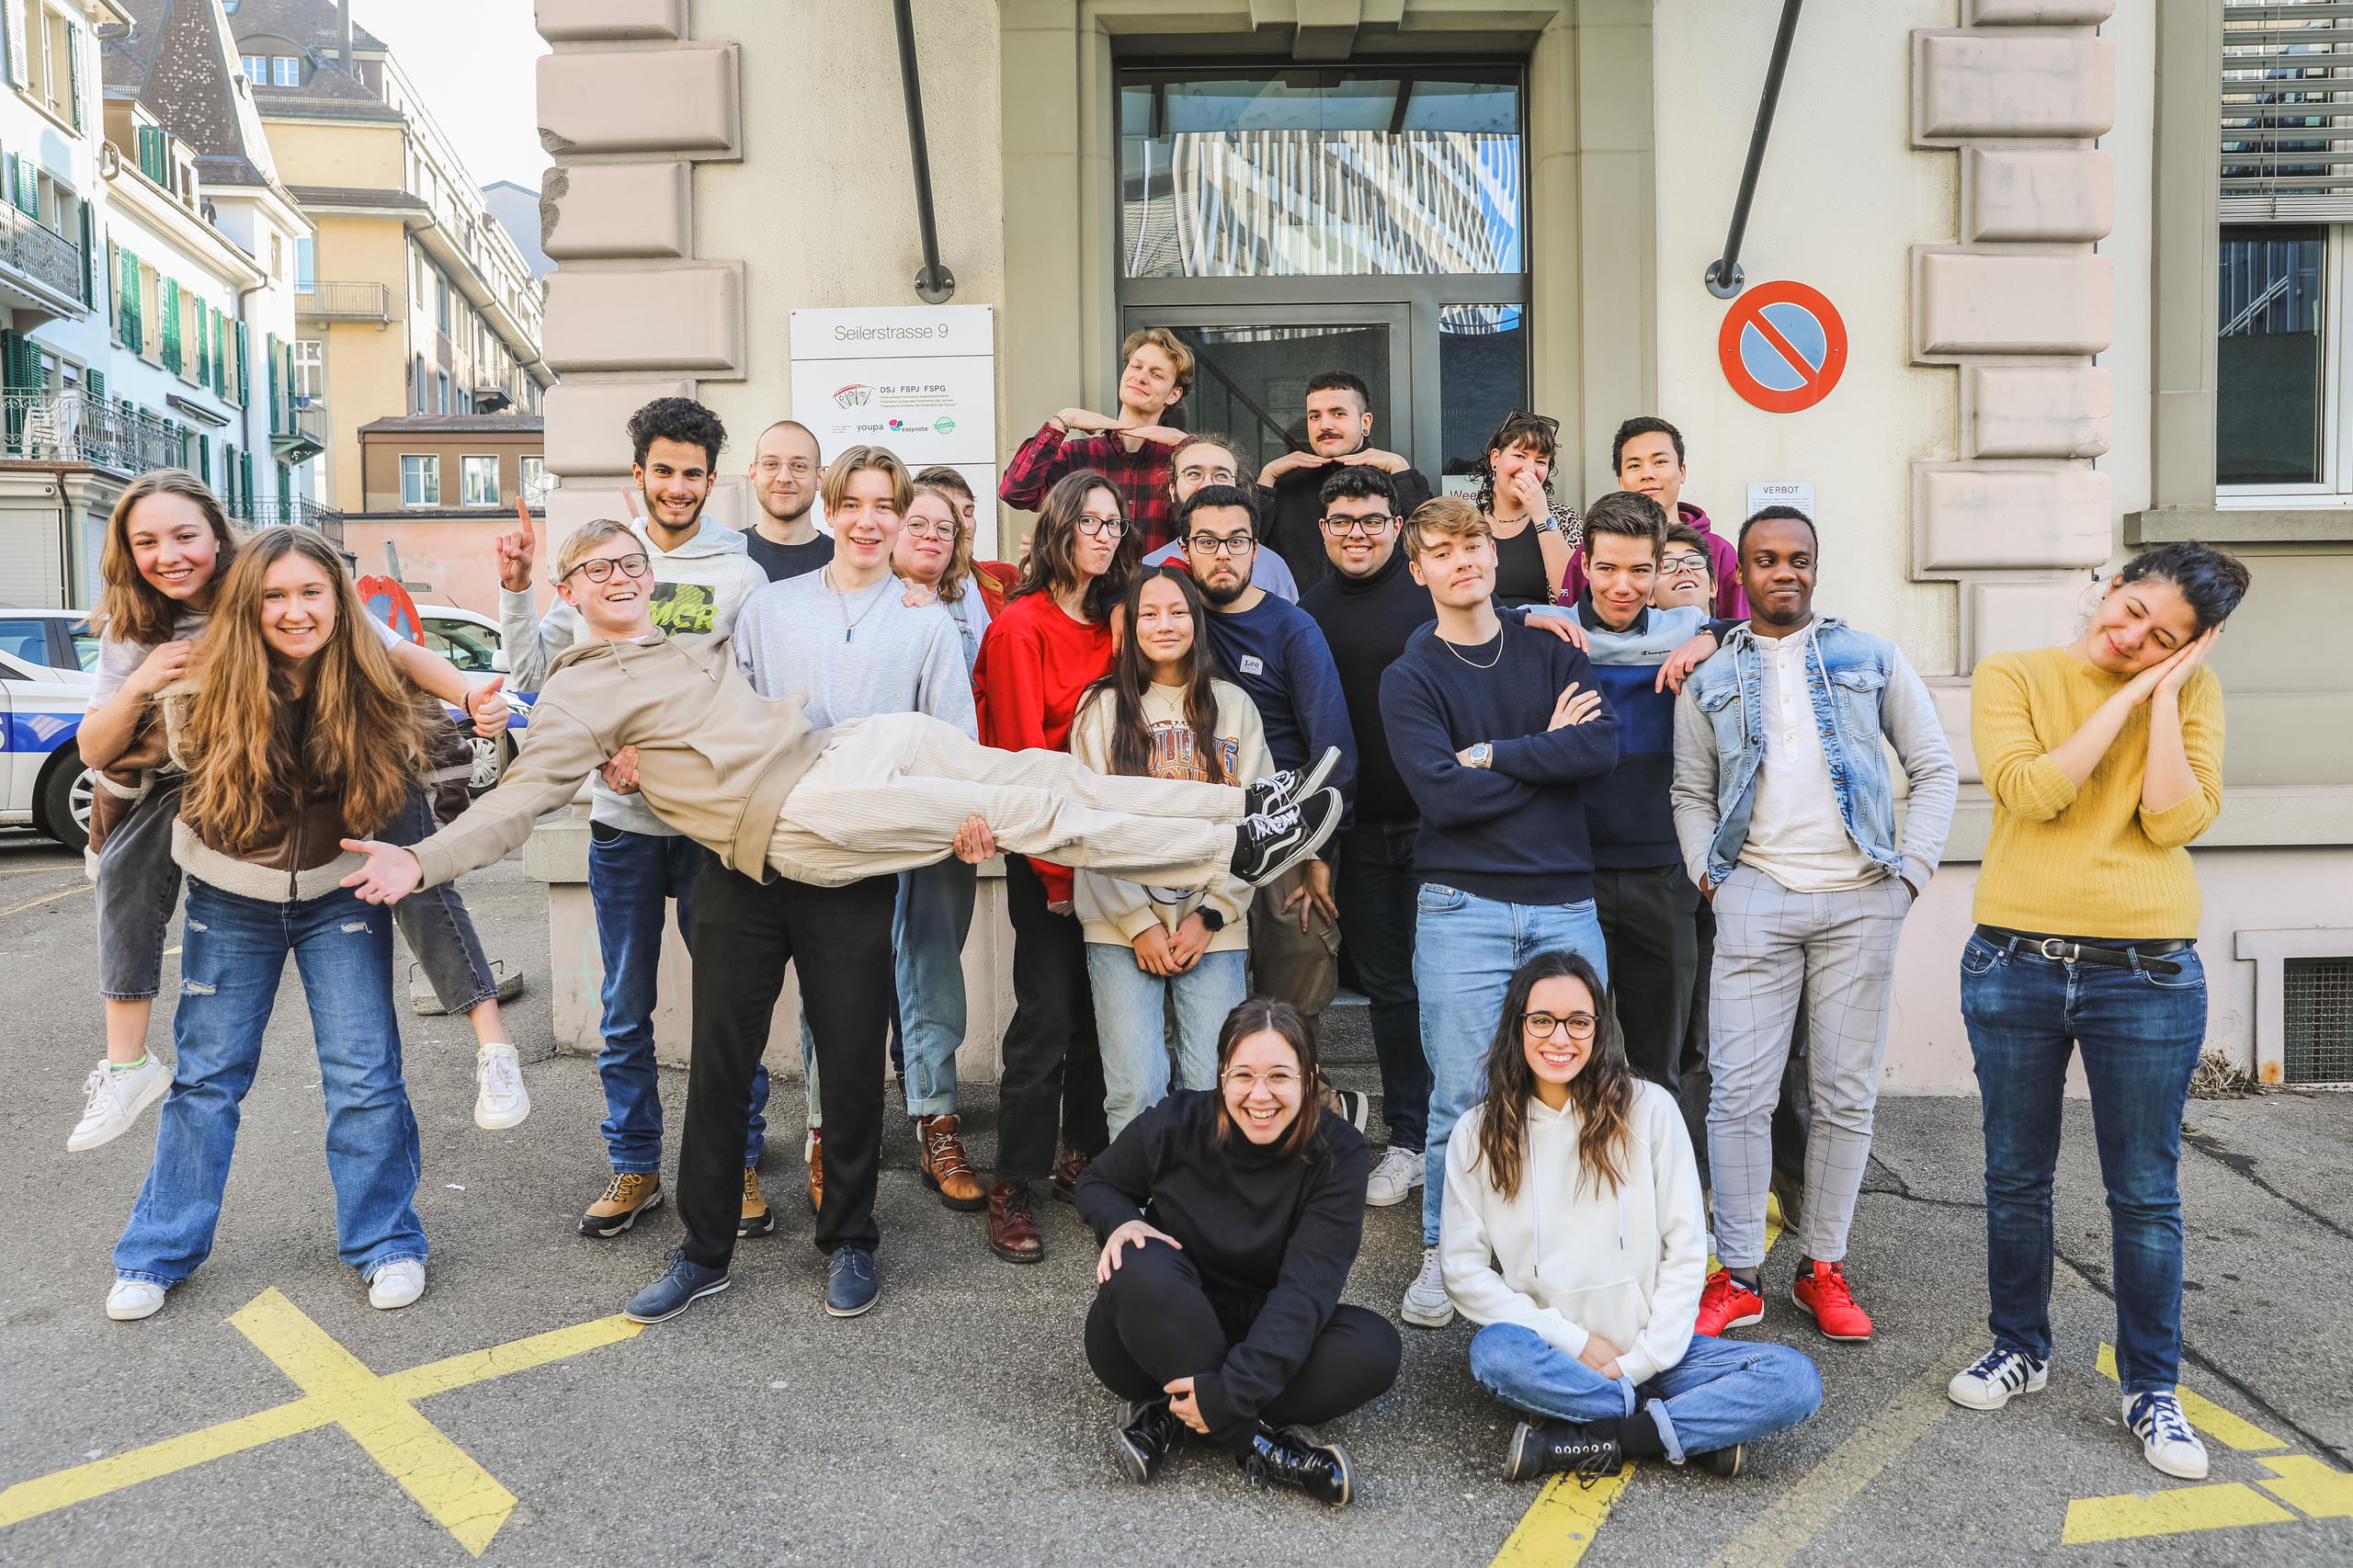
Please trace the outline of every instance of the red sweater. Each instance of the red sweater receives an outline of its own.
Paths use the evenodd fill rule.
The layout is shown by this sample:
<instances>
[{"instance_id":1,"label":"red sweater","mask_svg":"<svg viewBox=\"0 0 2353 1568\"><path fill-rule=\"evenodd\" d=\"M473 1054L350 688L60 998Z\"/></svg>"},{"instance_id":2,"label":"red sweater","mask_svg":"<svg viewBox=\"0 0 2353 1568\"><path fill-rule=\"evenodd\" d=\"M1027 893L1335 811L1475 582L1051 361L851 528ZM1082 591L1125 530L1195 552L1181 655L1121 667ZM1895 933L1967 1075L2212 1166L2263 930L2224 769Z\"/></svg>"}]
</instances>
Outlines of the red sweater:
<instances>
[{"instance_id":1,"label":"red sweater","mask_svg":"<svg viewBox=\"0 0 2353 1568\"><path fill-rule=\"evenodd\" d=\"M981 743L1004 750L1067 750L1068 733L1085 688L1109 671L1115 654L1109 619L1088 625L1074 620L1046 591L1010 600L986 629L972 673ZM1073 897L1071 869L1032 858L1032 864L1045 882L1050 902L1069 902Z\"/></svg>"}]
</instances>

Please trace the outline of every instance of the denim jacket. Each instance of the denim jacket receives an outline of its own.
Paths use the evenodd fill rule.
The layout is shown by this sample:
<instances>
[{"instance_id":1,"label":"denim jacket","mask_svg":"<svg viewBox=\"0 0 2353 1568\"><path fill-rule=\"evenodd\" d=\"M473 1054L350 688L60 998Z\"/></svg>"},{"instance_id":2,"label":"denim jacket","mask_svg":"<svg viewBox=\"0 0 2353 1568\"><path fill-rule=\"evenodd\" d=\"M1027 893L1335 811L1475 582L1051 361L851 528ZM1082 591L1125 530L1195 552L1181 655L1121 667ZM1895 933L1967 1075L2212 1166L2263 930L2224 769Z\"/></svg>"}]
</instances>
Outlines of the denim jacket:
<instances>
[{"instance_id":1,"label":"denim jacket","mask_svg":"<svg viewBox=\"0 0 2353 1568\"><path fill-rule=\"evenodd\" d=\"M1925 685L1892 642L1853 629L1837 617L1819 616L1810 630L1807 684L1841 820L1850 838L1873 862L1922 890L1938 867L1957 796L1958 771ZM1744 624L1688 678L1677 705L1673 795L1677 835L1691 878L1720 885L1736 865L1746 839L1764 750L1764 672L1754 632ZM1908 778L1909 803L1902 842L1896 838L1893 784L1886 744L1892 743Z\"/></svg>"}]
</instances>

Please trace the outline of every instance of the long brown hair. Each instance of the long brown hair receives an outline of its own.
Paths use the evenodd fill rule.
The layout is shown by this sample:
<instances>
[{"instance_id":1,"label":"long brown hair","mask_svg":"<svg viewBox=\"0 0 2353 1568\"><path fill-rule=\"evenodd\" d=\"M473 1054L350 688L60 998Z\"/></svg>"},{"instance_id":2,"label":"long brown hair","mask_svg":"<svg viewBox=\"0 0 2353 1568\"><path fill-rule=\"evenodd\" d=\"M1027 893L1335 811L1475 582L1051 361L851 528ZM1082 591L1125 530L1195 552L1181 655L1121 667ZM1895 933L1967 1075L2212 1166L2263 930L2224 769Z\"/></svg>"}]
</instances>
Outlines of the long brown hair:
<instances>
[{"instance_id":1,"label":"long brown hair","mask_svg":"<svg viewBox=\"0 0 2353 1568\"><path fill-rule=\"evenodd\" d=\"M912 507L914 498L928 496L941 501L947 507L953 536L950 557L938 583L932 586L943 604L960 601L968 586L973 555L973 540L962 525L961 513L956 494L938 483L918 479L912 485L908 509Z\"/></svg>"},{"instance_id":2,"label":"long brown hair","mask_svg":"<svg viewBox=\"0 0 2353 1568\"><path fill-rule=\"evenodd\" d=\"M1154 580L1175 583L1193 619L1196 633L1183 662L1183 713L1193 733L1193 756L1211 783L1232 783L1217 733L1218 699L1213 682L1219 668L1210 649L1206 606L1189 573L1170 562L1137 573L1131 578L1120 602L1125 630L1110 670L1091 686L1079 706L1100 700L1112 703L1110 735L1110 772L1125 776L1152 777L1153 756L1148 725L1142 712L1142 698L1154 680L1154 661L1142 649L1135 633L1143 587Z\"/></svg>"},{"instance_id":3,"label":"long brown hair","mask_svg":"<svg viewBox=\"0 0 2353 1568\"><path fill-rule=\"evenodd\" d=\"M1082 468L1066 475L1049 490L1040 506L1029 551L1008 601L1034 593L1054 593L1076 587L1081 580L1074 560L1078 527L1087 497L1097 489L1108 492L1119 505L1124 527L1119 544L1105 573L1087 585L1082 607L1090 620L1101 620L1117 605L1140 557L1140 540L1127 516L1127 507L1119 489L1101 471Z\"/></svg>"},{"instance_id":4,"label":"long brown hair","mask_svg":"<svg viewBox=\"0 0 2353 1568\"><path fill-rule=\"evenodd\" d=\"M1536 955L1512 975L1484 1069L1486 1092L1478 1137L1479 1156L1495 1190L1507 1200L1518 1193L1527 1145L1527 1105L1536 1095L1536 1076L1526 1057L1522 1019L1536 984L1550 978L1575 979L1586 987L1595 1010L1596 1030L1587 1062L1570 1083L1570 1099L1579 1114L1579 1185L1590 1177L1597 1195L1605 1183L1611 1191L1622 1186L1631 1137L1629 1119L1634 1087L1605 988L1589 960L1574 952L1555 951Z\"/></svg>"},{"instance_id":5,"label":"long brown hair","mask_svg":"<svg viewBox=\"0 0 2353 1568\"><path fill-rule=\"evenodd\" d=\"M1217 1047L1217 1140L1222 1145L1230 1141L1234 1127L1223 1096L1223 1077L1240 1043L1252 1035L1271 1031L1284 1040L1295 1051L1301 1076L1301 1106L1277 1147L1280 1154L1304 1159L1319 1148L1323 1113L1320 1099L1321 1076L1313 1033L1297 1009L1285 1000L1256 995L1235 1006L1222 1026Z\"/></svg>"},{"instance_id":6,"label":"long brown hair","mask_svg":"<svg viewBox=\"0 0 2353 1568\"><path fill-rule=\"evenodd\" d=\"M425 732L420 701L391 663L381 642L365 630L366 612L338 555L324 537L309 529L274 526L253 536L220 584L211 621L189 671L197 690L179 736L189 772L183 815L206 841L234 855L263 846L278 805L290 796L339 795L346 824L362 835L375 833L392 821L421 770ZM270 568L291 553L304 556L335 585L335 624L314 659L306 698L310 722L299 724L293 688L275 663L263 631L263 587Z\"/></svg>"},{"instance_id":7,"label":"long brown hair","mask_svg":"<svg viewBox=\"0 0 2353 1568\"><path fill-rule=\"evenodd\" d=\"M212 579L216 592L237 554L237 542L225 513L211 491L198 476L183 469L162 469L144 473L127 486L111 511L105 529L100 569L103 588L96 627L119 642L153 646L171 640L173 624L185 606L163 594L140 573L129 539L131 512L140 502L161 494L188 499L201 511L215 538L217 551Z\"/></svg>"}]
</instances>

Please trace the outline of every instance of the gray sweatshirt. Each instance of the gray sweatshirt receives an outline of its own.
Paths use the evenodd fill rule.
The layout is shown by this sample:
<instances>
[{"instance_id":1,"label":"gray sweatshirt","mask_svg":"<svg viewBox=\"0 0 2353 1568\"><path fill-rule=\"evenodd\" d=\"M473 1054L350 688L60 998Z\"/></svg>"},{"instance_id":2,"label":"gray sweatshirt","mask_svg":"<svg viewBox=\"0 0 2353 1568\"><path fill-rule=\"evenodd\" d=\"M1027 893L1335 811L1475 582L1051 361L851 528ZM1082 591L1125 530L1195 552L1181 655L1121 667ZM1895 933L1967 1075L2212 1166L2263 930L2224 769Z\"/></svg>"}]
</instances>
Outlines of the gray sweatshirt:
<instances>
[{"instance_id":1,"label":"gray sweatshirt","mask_svg":"<svg viewBox=\"0 0 2353 1568\"><path fill-rule=\"evenodd\" d=\"M745 600L767 583L766 574L748 555L740 531L706 521L676 550L665 551L646 543L654 586L648 604L655 626L668 635L730 634ZM560 599L544 618L538 618L533 593L501 589L501 630L508 665L507 686L519 692L537 692L545 683L553 662L587 634L578 612ZM639 795L612 792L598 773L592 782L592 821L648 836L677 836L676 831L658 818ZM642 526L631 524L643 537Z\"/></svg>"},{"instance_id":2,"label":"gray sweatshirt","mask_svg":"<svg viewBox=\"0 0 2353 1568\"><path fill-rule=\"evenodd\" d=\"M737 619L733 642L737 664L762 697L805 693L809 722L819 730L873 715L915 711L955 725L969 737L977 739L976 710L957 620L938 602L913 608L903 603L907 585L892 575L856 594L839 595L829 585L829 570L771 582L748 597Z\"/></svg>"}]
</instances>

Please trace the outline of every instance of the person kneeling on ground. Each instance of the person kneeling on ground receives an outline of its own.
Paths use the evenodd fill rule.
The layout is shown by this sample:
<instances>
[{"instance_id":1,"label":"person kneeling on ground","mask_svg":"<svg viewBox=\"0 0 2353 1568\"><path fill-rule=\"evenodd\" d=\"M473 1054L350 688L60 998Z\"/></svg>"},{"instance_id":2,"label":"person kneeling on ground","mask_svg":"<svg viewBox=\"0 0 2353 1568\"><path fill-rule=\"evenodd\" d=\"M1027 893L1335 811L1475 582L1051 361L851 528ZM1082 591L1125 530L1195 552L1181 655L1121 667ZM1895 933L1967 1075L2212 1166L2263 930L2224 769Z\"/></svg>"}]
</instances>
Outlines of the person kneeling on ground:
<instances>
[{"instance_id":1,"label":"person kneeling on ground","mask_svg":"<svg viewBox=\"0 0 2353 1568\"><path fill-rule=\"evenodd\" d=\"M1456 1308L1482 1326L1469 1350L1473 1376L1501 1401L1531 1417L1515 1429L1505 1466L1507 1480L1570 1471L1587 1483L1633 1458L1663 1456L1679 1466L1693 1457L1720 1476L1738 1474L1746 1443L1807 1418L1821 1403L1820 1374L1806 1356L1787 1346L1693 1336L1708 1256L1695 1158L1676 1099L1665 1088L1631 1076L1596 970L1582 955L1540 953L1513 974L1484 1072L1489 1097L1464 1117L1449 1144L1440 1244L1446 1288Z\"/></svg>"},{"instance_id":2,"label":"person kneeling on ground","mask_svg":"<svg viewBox=\"0 0 2353 1568\"><path fill-rule=\"evenodd\" d=\"M1370 1153L1361 1134L1340 1115L1317 1106L1317 1051L1302 1018L1287 1002L1252 997L1229 1015L1219 1036L1218 1089L1175 1094L1137 1116L1078 1178L1075 1202L1104 1244L1084 1341L1090 1368L1122 1403L1117 1440L1132 1478L1147 1482L1188 1427L1229 1449L1255 1484L1286 1484L1336 1506L1350 1501L1354 1482L1347 1454L1299 1430L1355 1410L1392 1387L1400 1367L1400 1335L1383 1317L1338 1301L1359 1246Z\"/></svg>"}]
</instances>

